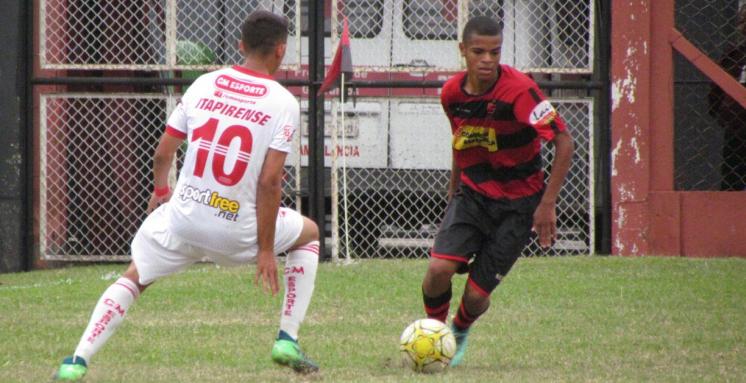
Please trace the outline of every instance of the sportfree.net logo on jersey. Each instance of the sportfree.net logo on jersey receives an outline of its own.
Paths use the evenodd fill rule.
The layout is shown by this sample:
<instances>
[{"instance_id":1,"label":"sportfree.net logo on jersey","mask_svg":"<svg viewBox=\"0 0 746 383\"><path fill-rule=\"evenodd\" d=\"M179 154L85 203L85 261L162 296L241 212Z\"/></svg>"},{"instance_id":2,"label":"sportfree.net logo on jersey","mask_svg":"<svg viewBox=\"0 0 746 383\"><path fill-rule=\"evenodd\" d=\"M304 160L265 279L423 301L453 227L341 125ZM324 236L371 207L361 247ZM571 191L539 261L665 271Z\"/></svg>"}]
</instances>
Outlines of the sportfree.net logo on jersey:
<instances>
[{"instance_id":1,"label":"sportfree.net logo on jersey","mask_svg":"<svg viewBox=\"0 0 746 383\"><path fill-rule=\"evenodd\" d=\"M238 217L238 213L240 209L240 202L220 196L218 192L215 192L209 189L202 190L186 185L181 190L178 195L183 201L191 200L193 201L218 210L215 216L221 218L231 221L236 222Z\"/></svg>"}]
</instances>

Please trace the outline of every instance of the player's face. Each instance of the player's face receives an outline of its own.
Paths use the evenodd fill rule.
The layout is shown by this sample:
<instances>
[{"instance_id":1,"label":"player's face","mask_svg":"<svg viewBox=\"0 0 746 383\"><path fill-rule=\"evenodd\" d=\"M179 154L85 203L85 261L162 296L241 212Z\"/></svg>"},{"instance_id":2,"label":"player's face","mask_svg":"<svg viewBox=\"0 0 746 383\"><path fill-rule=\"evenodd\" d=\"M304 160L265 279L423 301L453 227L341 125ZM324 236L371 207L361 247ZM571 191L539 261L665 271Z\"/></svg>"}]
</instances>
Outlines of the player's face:
<instances>
[{"instance_id":1,"label":"player's face","mask_svg":"<svg viewBox=\"0 0 746 383\"><path fill-rule=\"evenodd\" d=\"M464 42L459 44L462 56L465 58L469 77L477 79L481 82L494 82L497 77L497 68L499 64L502 41L502 35L492 36L473 34Z\"/></svg>"}]
</instances>

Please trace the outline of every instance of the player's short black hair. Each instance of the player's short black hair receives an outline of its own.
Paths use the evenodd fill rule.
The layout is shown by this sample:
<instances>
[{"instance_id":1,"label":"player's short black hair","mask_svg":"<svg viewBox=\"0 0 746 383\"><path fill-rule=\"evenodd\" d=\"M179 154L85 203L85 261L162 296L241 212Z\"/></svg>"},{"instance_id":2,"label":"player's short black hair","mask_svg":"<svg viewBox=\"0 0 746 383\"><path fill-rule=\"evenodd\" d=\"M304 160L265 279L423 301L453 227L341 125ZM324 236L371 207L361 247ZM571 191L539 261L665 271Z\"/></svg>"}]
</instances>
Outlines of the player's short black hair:
<instances>
[{"instance_id":1,"label":"player's short black hair","mask_svg":"<svg viewBox=\"0 0 746 383\"><path fill-rule=\"evenodd\" d=\"M288 34L288 22L285 17L265 10L258 10L251 13L241 25L241 40L248 53L256 53L262 55L267 55L274 49L277 44L286 43Z\"/></svg>"},{"instance_id":2,"label":"player's short black hair","mask_svg":"<svg viewBox=\"0 0 746 383\"><path fill-rule=\"evenodd\" d=\"M483 16L478 16L469 20L463 29L462 40L463 43L468 42L472 35L497 36L502 34L502 25L497 21L489 17Z\"/></svg>"}]
</instances>

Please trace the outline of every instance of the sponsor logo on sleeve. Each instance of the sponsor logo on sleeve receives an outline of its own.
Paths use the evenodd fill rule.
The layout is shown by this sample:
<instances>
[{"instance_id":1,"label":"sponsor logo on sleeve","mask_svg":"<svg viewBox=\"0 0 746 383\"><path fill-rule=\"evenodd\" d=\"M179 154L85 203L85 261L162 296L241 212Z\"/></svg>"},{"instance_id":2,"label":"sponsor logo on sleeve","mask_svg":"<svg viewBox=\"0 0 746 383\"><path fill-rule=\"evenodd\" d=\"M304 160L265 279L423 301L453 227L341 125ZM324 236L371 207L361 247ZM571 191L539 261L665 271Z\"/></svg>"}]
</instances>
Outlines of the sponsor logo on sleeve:
<instances>
[{"instance_id":1,"label":"sponsor logo on sleeve","mask_svg":"<svg viewBox=\"0 0 746 383\"><path fill-rule=\"evenodd\" d=\"M534 126L548 125L556 118L557 112L548 100L544 100L535 106L531 112L529 116L529 123Z\"/></svg>"},{"instance_id":2,"label":"sponsor logo on sleeve","mask_svg":"<svg viewBox=\"0 0 746 383\"><path fill-rule=\"evenodd\" d=\"M268 89L264 84L240 80L227 75L220 75L215 82L216 87L224 91L248 97L259 98L266 96Z\"/></svg>"},{"instance_id":3,"label":"sponsor logo on sleeve","mask_svg":"<svg viewBox=\"0 0 746 383\"><path fill-rule=\"evenodd\" d=\"M286 140L286 142L291 142L293 137L293 134L294 130L292 125L285 125L283 128L283 134Z\"/></svg>"}]
</instances>

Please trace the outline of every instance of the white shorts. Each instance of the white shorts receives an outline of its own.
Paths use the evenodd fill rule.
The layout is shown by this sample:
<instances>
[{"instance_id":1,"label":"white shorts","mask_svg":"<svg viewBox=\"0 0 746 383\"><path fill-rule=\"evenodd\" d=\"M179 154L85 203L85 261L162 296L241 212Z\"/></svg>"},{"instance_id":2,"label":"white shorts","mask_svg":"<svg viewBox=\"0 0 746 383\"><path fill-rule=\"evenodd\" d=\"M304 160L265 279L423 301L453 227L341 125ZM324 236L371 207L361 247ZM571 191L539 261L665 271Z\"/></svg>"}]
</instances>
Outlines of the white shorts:
<instances>
[{"instance_id":1,"label":"white shorts","mask_svg":"<svg viewBox=\"0 0 746 383\"><path fill-rule=\"evenodd\" d=\"M254 262L258 249L257 244L250 245L246 249L234 254L225 254L202 248L183 239L170 232L165 213L166 205L162 205L150 214L145 220L139 229L131 245L132 259L136 266L139 274L139 283L144 286L162 277L167 276L183 270L194 263L207 259L223 266L234 266ZM280 208L276 223L274 250L276 254L289 250L299 237L303 227L303 218L301 214L291 209L285 208Z\"/></svg>"}]
</instances>

